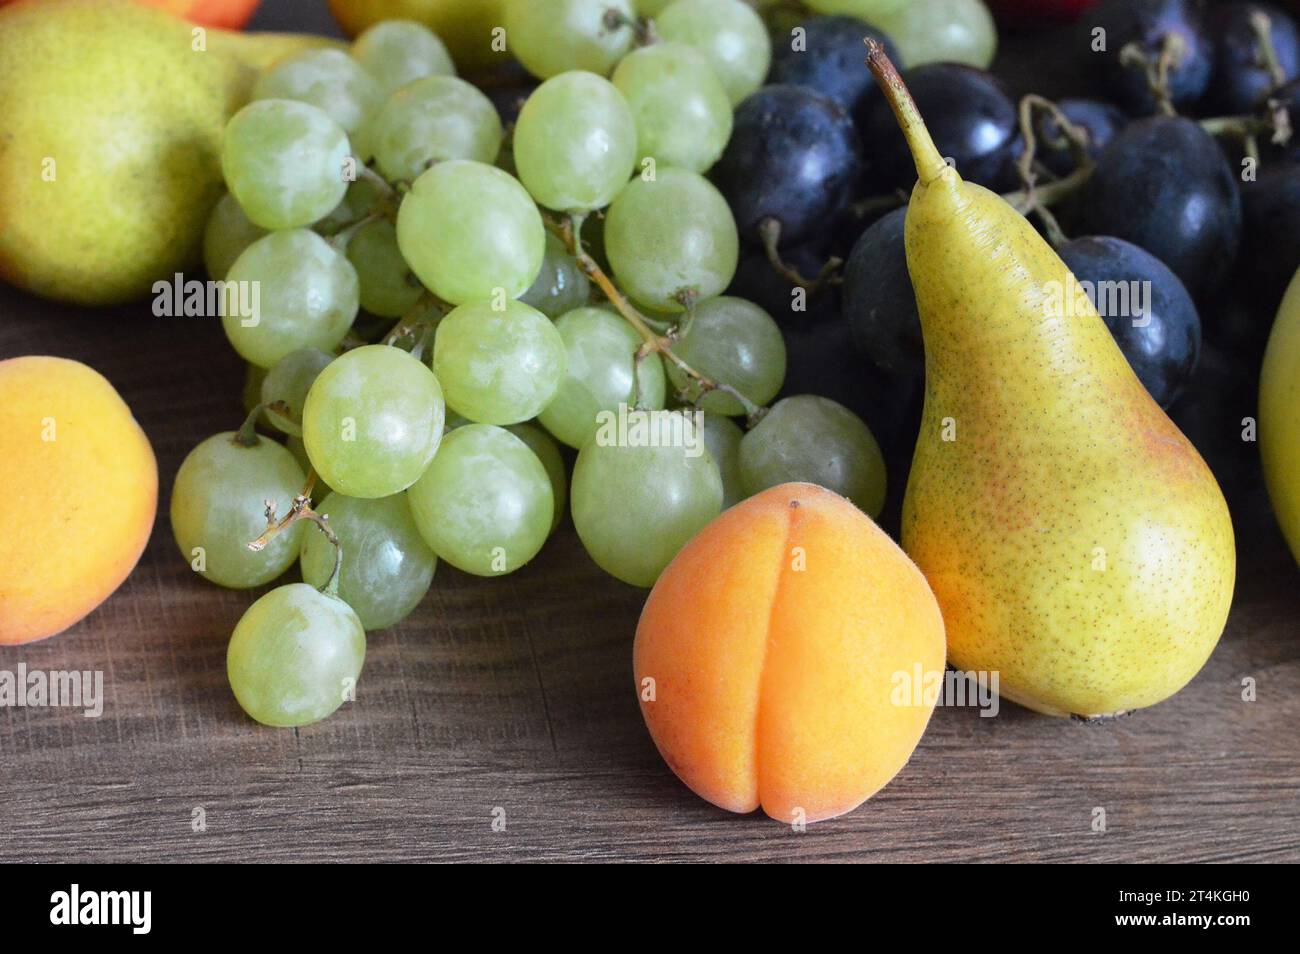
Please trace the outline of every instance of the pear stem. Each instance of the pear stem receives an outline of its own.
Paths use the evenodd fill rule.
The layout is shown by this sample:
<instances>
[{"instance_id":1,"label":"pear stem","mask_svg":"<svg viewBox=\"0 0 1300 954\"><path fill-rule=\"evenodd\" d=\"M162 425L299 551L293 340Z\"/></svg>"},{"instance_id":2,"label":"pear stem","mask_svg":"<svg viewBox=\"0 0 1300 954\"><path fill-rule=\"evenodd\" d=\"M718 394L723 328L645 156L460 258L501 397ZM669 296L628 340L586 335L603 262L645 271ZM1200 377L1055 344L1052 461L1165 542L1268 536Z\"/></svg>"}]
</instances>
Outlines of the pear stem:
<instances>
[{"instance_id":1,"label":"pear stem","mask_svg":"<svg viewBox=\"0 0 1300 954\"><path fill-rule=\"evenodd\" d=\"M869 36L865 41L868 51L867 63L891 107L912 153L921 183L927 184L939 178L949 166L935 145L912 97L895 66L889 58L883 45Z\"/></svg>"}]
</instances>

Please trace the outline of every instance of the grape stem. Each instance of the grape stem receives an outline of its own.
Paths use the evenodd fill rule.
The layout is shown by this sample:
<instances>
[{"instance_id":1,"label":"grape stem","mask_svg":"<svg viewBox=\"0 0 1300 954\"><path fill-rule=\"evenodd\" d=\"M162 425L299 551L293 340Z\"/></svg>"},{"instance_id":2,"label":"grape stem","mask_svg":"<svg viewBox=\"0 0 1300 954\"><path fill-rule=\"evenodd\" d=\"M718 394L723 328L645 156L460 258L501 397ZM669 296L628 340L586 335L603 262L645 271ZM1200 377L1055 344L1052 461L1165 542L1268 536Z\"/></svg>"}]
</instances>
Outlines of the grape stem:
<instances>
[{"instance_id":1,"label":"grape stem","mask_svg":"<svg viewBox=\"0 0 1300 954\"><path fill-rule=\"evenodd\" d=\"M1250 25L1257 38L1259 59L1259 65L1268 70L1274 87L1284 85L1288 79L1286 71L1280 63L1272 35L1272 23L1268 14L1261 10L1254 10L1249 17Z\"/></svg>"},{"instance_id":2,"label":"grape stem","mask_svg":"<svg viewBox=\"0 0 1300 954\"><path fill-rule=\"evenodd\" d=\"M1186 41L1179 34L1171 32L1164 35L1160 52L1154 61L1137 42L1128 43L1120 50L1120 64L1127 68L1140 68L1145 72L1149 90L1159 112L1167 116L1177 116L1170 93L1169 74L1170 70L1180 65L1187 52Z\"/></svg>"},{"instance_id":3,"label":"grape stem","mask_svg":"<svg viewBox=\"0 0 1300 954\"><path fill-rule=\"evenodd\" d=\"M560 222L549 216L543 216L548 229L562 241L583 272L601 291L618 312L637 332L645 343L643 348L657 353L696 383L697 401L711 391L720 391L734 397L744 410L750 427L754 426L766 415L766 410L750 400L732 386L712 380L694 369L671 350L673 339L670 333L662 336L650 326L649 319L642 315L622 293L595 260L587 253L580 237L585 214L570 214L566 221ZM684 292L685 298L679 297L689 311L693 306L693 293Z\"/></svg>"},{"instance_id":4,"label":"grape stem","mask_svg":"<svg viewBox=\"0 0 1300 954\"><path fill-rule=\"evenodd\" d=\"M301 520L309 520L317 526L335 549L335 560L332 573L320 592L337 598L343 553L340 540L329 525L327 515L320 514L311 507L311 498L317 478L314 469L308 475L304 488L293 500L289 513L277 521L275 503L270 500L265 500L266 529L263 534L246 545L250 551L261 552L275 536Z\"/></svg>"},{"instance_id":5,"label":"grape stem","mask_svg":"<svg viewBox=\"0 0 1300 954\"><path fill-rule=\"evenodd\" d=\"M408 337L417 342L422 326L432 325L427 312L436 311L443 317L451 310L451 306L426 290L416 302L394 325L381 342L387 346L394 346L400 341Z\"/></svg>"},{"instance_id":6,"label":"grape stem","mask_svg":"<svg viewBox=\"0 0 1300 954\"><path fill-rule=\"evenodd\" d=\"M1089 137L1087 129L1073 124L1055 103L1039 95L1031 94L1022 98L1019 105L1019 123L1025 147L1017 162L1017 170L1024 187L1024 208L1022 214L1033 213L1039 218L1053 247L1058 248L1068 240L1056 217L1047 206L1039 202L1035 162L1038 143L1034 125L1035 111L1045 114L1055 121L1080 167L1089 166L1090 160L1088 153Z\"/></svg>"},{"instance_id":7,"label":"grape stem","mask_svg":"<svg viewBox=\"0 0 1300 954\"><path fill-rule=\"evenodd\" d=\"M794 286L804 289L810 295L815 295L828 286L841 283L842 279L838 273L844 261L838 257L831 256L813 279L806 278L794 267L789 265L782 259L779 248L782 226L780 220L774 217L766 217L758 224L758 234L771 267Z\"/></svg>"},{"instance_id":8,"label":"grape stem","mask_svg":"<svg viewBox=\"0 0 1300 954\"><path fill-rule=\"evenodd\" d=\"M271 402L260 403L252 409L246 417L232 440L236 444L242 447L251 448L258 445L261 439L256 432L256 424L265 411L273 411L292 420L293 416L292 411L286 402L278 400Z\"/></svg>"}]
</instances>

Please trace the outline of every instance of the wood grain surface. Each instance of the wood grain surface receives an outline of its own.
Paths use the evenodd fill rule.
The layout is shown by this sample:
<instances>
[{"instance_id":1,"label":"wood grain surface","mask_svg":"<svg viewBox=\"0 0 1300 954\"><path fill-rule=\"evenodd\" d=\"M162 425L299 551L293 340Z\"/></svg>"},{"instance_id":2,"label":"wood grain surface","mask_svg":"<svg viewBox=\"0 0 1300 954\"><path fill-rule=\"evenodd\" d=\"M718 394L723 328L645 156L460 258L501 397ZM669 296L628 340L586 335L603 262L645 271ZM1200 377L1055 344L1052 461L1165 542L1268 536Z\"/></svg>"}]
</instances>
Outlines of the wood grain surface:
<instances>
[{"instance_id":1,"label":"wood grain surface","mask_svg":"<svg viewBox=\"0 0 1300 954\"><path fill-rule=\"evenodd\" d=\"M214 320L153 318L147 306L86 313L0 287L0 358L33 352L85 360L108 377L134 409L159 455L162 489L158 523L140 566L114 598L66 634L31 646L0 648L0 669L100 669L105 673L105 709L98 719L59 709L0 709L0 861L816 860L821 861L1298 861L1300 851L1300 572L1284 548L1261 490L1253 446L1243 448L1231 420L1253 412L1253 397L1206 394L1219 412L1202 438L1232 500L1242 554L1237 596L1225 637L1205 669L1174 699L1122 721L1093 726L1048 719L1006 703L996 718L981 718L975 709L940 708L909 765L882 793L850 815L797 832L761 816L731 816L691 795L661 762L641 722L631 678L631 639L644 594L610 579L589 562L568 521L533 564L506 579L482 581L440 564L431 595L411 618L392 630L372 634L358 701L321 724L298 730L265 729L242 716L225 677L226 640L252 596L218 589L195 576L175 548L165 510L179 461L200 439L239 423L242 369ZM285 27L287 3L270 6L262 22ZM1242 701L1244 678L1257 683L1258 701ZM1092 831L1095 808L1106 809L1107 831ZM87 505L111 506L90 487ZM207 830L193 830L199 808Z\"/></svg>"}]
</instances>

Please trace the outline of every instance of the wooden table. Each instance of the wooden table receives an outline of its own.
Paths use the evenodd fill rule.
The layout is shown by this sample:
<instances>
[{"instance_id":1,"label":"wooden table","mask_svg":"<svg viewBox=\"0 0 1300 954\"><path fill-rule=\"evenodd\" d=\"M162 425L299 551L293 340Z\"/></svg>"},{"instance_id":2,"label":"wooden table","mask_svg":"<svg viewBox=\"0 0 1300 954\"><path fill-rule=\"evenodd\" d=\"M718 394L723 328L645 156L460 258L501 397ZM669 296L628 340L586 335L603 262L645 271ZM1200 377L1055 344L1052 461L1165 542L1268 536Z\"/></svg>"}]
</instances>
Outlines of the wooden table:
<instances>
[{"instance_id":1,"label":"wooden table","mask_svg":"<svg viewBox=\"0 0 1300 954\"><path fill-rule=\"evenodd\" d=\"M659 759L639 716L631 675L631 640L644 594L608 578L588 560L568 521L533 564L506 579L480 580L440 565L431 595L413 616L393 630L372 634L358 701L323 723L299 730L264 729L242 715L225 680L228 635L252 596L218 589L192 574L173 543L165 509L171 482L182 457L204 437L239 424L242 369L213 319L154 319L146 306L89 313L0 288L0 358L34 352L78 358L97 368L117 386L148 432L159 459L163 490L157 527L140 565L116 596L74 629L42 644L0 649L0 668L104 670L106 701L102 719L58 709L0 709L0 860L95 861L189 860L846 860L1300 861L1300 575L1272 521L1252 456L1244 470L1236 453L1230 489L1242 554L1237 597L1222 643L1202 672L1174 699L1128 719L1097 727L1053 720L1006 703L997 718L981 718L974 709L939 709L910 764L882 793L849 816L796 832L763 816L730 816L690 794ZM285 27L284 4L266 11L264 23ZM1255 680L1259 701L1242 701L1246 678ZM1094 809L1105 808L1106 832L1093 831Z\"/></svg>"}]
</instances>

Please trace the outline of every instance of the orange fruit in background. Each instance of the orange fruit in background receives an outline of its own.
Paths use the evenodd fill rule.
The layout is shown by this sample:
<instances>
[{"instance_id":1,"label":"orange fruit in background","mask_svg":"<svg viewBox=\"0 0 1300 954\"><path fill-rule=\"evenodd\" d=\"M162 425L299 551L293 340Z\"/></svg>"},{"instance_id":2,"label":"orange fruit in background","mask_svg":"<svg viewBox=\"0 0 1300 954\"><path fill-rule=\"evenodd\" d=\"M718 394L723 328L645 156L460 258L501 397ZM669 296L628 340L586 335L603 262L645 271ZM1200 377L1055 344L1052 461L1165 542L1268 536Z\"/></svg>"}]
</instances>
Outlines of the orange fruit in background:
<instances>
[{"instance_id":1,"label":"orange fruit in background","mask_svg":"<svg viewBox=\"0 0 1300 954\"><path fill-rule=\"evenodd\" d=\"M918 673L943 675L945 664L944 626L936 600L922 574L893 541L849 501L823 488L798 482L769 489L725 511L684 548L659 578L642 612L634 644L634 673L644 719L661 754L684 783L707 801L736 813L760 808L779 821L818 821L851 811L890 781L908 761L933 711L934 699L898 698L900 676L910 684Z\"/></svg>"},{"instance_id":2,"label":"orange fruit in background","mask_svg":"<svg viewBox=\"0 0 1300 954\"><path fill-rule=\"evenodd\" d=\"M140 3L162 9L201 25L231 29L241 29L248 23L262 0L135 0ZM19 0L0 0L2 6Z\"/></svg>"},{"instance_id":3,"label":"orange fruit in background","mask_svg":"<svg viewBox=\"0 0 1300 954\"><path fill-rule=\"evenodd\" d=\"M26 643L58 633L87 615L116 590L135 566L150 535L156 512L158 477L154 454L147 438L112 385L96 371L79 362L53 357L29 356L0 361L0 644Z\"/></svg>"},{"instance_id":4,"label":"orange fruit in background","mask_svg":"<svg viewBox=\"0 0 1300 954\"><path fill-rule=\"evenodd\" d=\"M460 70L473 71L508 61L508 55L492 50L493 30L504 25L503 0L329 0L330 9L343 31L350 36L355 36L376 22L389 19L407 19L425 24L444 42Z\"/></svg>"}]
</instances>

